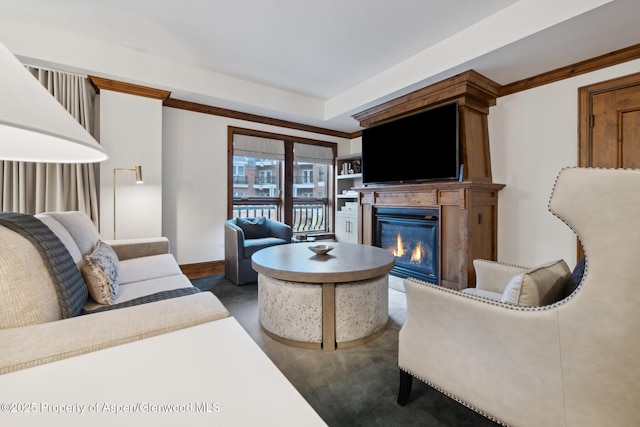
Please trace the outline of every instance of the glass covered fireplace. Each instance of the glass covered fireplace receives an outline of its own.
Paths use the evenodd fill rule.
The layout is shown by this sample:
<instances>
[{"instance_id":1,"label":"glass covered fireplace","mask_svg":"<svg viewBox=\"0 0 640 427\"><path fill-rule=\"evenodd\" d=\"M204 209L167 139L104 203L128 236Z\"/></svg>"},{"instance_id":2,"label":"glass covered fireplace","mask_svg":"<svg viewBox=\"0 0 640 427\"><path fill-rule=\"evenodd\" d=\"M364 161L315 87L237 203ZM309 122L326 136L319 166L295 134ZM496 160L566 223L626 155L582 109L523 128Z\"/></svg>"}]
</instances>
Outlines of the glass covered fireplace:
<instances>
[{"instance_id":1,"label":"glass covered fireplace","mask_svg":"<svg viewBox=\"0 0 640 427\"><path fill-rule=\"evenodd\" d=\"M438 209L385 207L376 207L375 212L375 245L391 252L395 257L395 266L390 273L402 277L411 277L437 284L439 283L439 256L438 252L439 244L439 229L438 225L439 213Z\"/></svg>"}]
</instances>

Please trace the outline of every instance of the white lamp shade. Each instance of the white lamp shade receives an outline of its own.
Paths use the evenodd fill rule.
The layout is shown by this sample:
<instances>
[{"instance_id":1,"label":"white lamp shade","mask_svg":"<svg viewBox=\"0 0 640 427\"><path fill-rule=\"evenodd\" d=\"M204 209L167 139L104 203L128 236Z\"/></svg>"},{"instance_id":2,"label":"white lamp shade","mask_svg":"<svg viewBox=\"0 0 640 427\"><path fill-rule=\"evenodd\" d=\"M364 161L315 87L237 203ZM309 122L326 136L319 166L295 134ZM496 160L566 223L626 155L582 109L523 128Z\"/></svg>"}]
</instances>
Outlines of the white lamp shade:
<instances>
[{"instance_id":1,"label":"white lamp shade","mask_svg":"<svg viewBox=\"0 0 640 427\"><path fill-rule=\"evenodd\" d=\"M88 163L104 161L108 158L105 150L27 70L24 66L5 46L0 43L0 160L57 163Z\"/></svg>"}]
</instances>

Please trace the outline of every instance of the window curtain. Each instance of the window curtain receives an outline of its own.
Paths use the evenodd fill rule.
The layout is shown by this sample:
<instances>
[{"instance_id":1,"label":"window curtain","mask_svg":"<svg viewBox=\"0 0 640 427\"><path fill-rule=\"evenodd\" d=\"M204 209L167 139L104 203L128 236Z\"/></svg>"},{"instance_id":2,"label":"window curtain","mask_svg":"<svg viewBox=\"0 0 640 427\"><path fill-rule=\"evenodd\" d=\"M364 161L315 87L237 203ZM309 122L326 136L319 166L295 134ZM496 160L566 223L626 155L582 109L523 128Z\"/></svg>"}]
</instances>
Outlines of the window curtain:
<instances>
[{"instance_id":1,"label":"window curtain","mask_svg":"<svg viewBox=\"0 0 640 427\"><path fill-rule=\"evenodd\" d=\"M295 142L294 145L294 157L296 161L320 164L327 164L332 165L334 161L333 155L333 151L330 147L324 146L300 143Z\"/></svg>"},{"instance_id":2,"label":"window curtain","mask_svg":"<svg viewBox=\"0 0 640 427\"><path fill-rule=\"evenodd\" d=\"M277 160L284 160L284 141L240 134L234 134L233 141L233 145L234 155Z\"/></svg>"},{"instance_id":3,"label":"window curtain","mask_svg":"<svg viewBox=\"0 0 640 427\"><path fill-rule=\"evenodd\" d=\"M49 211L62 211L77 210L86 213L98 227L99 215L96 181L96 164L65 164L0 161L0 194L1 210L33 214ZM31 67L26 67L34 76L69 112L93 136L93 103L96 93L87 78L77 75Z\"/></svg>"}]
</instances>

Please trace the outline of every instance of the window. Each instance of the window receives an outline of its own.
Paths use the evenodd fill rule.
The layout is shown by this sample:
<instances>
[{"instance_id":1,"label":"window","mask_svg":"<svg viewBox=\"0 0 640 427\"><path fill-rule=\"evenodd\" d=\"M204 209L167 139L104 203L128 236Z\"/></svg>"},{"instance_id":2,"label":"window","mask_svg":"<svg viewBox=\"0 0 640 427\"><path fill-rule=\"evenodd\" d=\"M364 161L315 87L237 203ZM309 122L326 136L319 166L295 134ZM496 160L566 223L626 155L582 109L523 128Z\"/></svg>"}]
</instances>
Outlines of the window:
<instances>
[{"instance_id":1,"label":"window","mask_svg":"<svg viewBox=\"0 0 640 427\"><path fill-rule=\"evenodd\" d=\"M230 195L231 217L250 217L263 216L290 224L295 232L322 234L331 232L332 225L328 213L332 211L333 201L329 196L332 192L332 186L327 177L333 176L333 167L335 155L335 144L319 141L295 139L290 137L240 129L231 128L230 147L231 157Z\"/></svg>"}]
</instances>

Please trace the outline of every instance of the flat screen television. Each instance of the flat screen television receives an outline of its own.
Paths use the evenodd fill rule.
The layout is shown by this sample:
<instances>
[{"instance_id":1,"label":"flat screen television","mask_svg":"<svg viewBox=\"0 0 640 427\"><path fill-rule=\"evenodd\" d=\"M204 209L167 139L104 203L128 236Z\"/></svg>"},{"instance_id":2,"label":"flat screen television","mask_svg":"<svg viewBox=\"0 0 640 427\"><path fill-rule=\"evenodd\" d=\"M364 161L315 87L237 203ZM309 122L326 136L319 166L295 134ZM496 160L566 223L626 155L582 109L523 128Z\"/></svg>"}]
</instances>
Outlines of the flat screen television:
<instances>
[{"instance_id":1,"label":"flat screen television","mask_svg":"<svg viewBox=\"0 0 640 427\"><path fill-rule=\"evenodd\" d=\"M363 184L415 183L424 181L447 180L458 180L460 176L459 125L458 103L454 102L372 127L364 129L362 133L362 166Z\"/></svg>"}]
</instances>

